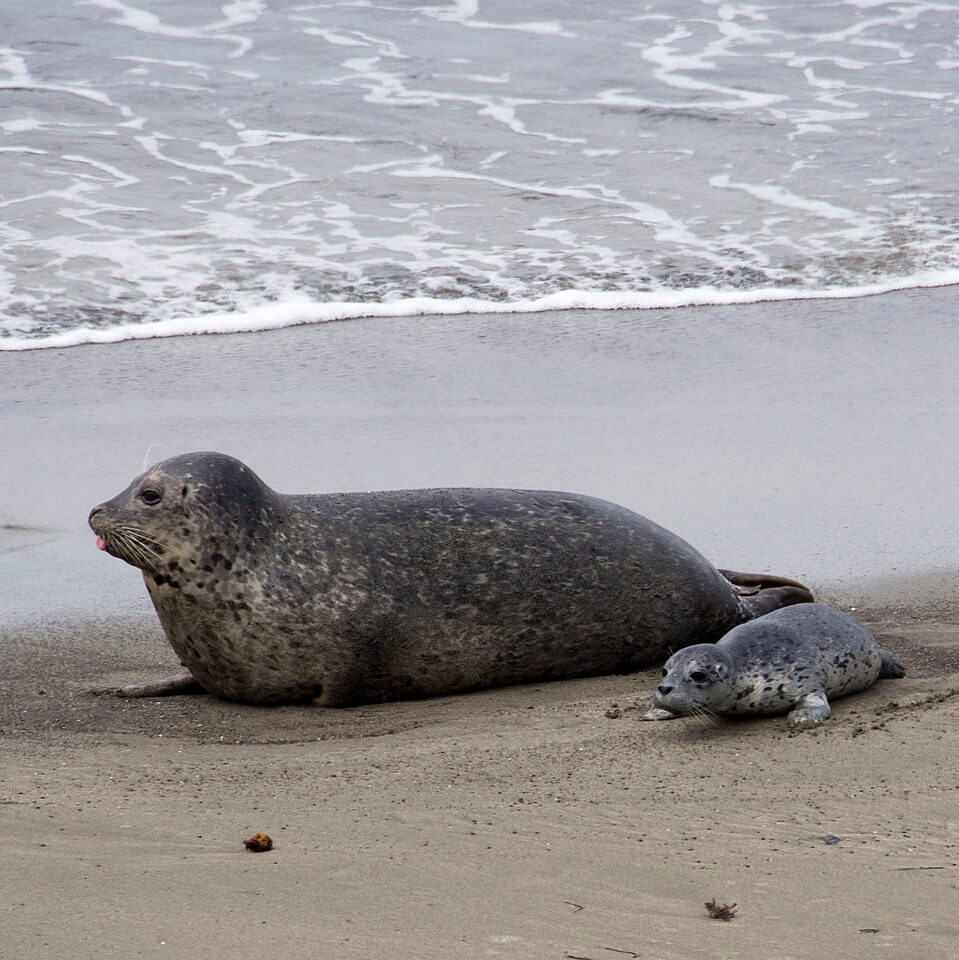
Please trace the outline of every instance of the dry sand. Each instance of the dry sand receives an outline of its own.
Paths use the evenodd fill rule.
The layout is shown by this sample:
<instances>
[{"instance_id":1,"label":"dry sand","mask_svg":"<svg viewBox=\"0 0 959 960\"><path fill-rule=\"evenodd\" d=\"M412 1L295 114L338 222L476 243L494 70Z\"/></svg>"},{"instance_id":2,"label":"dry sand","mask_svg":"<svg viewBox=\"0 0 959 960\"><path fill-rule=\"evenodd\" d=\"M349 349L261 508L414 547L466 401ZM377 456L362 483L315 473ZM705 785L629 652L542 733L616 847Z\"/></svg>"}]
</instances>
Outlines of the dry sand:
<instances>
[{"instance_id":1,"label":"dry sand","mask_svg":"<svg viewBox=\"0 0 959 960\"><path fill-rule=\"evenodd\" d=\"M959 419L955 289L836 304L788 304L722 311L339 325L260 336L133 344L2 358L0 425L8 454L0 463L0 837L0 957L18 960L57 958L526 958L784 960L817 957L953 960L959 953L959 629L954 501ZM344 710L248 708L198 696L126 702L87 694L91 686L158 675L175 666L134 571L94 550L85 511L129 482L152 443L151 459L205 446L240 455L277 488L290 492L463 483L566 488L616 499L679 532L720 565L798 576L869 623L909 667L910 676L836 703L834 717L818 730L792 733L782 720L642 723L633 704L647 700L657 674L591 679ZM273 852L249 854L241 841L258 830L274 836ZM705 900L739 904L730 923L706 918Z\"/></svg>"},{"instance_id":2,"label":"dry sand","mask_svg":"<svg viewBox=\"0 0 959 960\"><path fill-rule=\"evenodd\" d=\"M595 958L803 960L813 956L954 959L959 938L959 834L957 738L959 728L959 627L931 620L872 624L880 638L910 664L910 677L837 702L833 717L821 729L793 734L782 718L746 721L645 723L637 719L657 673L526 686L446 698L339 710L243 707L202 696L126 701L87 694L90 686L160 674L176 664L154 624L107 623L6 635L0 746L3 768L3 957L186 957ZM249 854L241 841L260 830L275 838L271 853ZM704 902L738 903L731 922L707 919ZM61 648L55 667L48 654L51 641Z\"/></svg>"}]
</instances>

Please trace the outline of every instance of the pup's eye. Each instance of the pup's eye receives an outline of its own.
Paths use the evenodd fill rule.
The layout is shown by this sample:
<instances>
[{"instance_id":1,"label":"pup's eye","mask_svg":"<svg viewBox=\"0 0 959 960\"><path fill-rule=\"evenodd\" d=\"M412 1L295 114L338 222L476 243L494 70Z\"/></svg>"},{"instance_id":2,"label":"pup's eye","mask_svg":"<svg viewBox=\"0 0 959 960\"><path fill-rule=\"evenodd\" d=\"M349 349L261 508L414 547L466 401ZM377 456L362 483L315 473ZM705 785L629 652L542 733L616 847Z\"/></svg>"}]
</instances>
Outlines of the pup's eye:
<instances>
[{"instance_id":1,"label":"pup's eye","mask_svg":"<svg viewBox=\"0 0 959 960\"><path fill-rule=\"evenodd\" d=\"M662 676L665 677L668 675L668 670L664 667L662 671Z\"/></svg>"},{"instance_id":2,"label":"pup's eye","mask_svg":"<svg viewBox=\"0 0 959 960\"><path fill-rule=\"evenodd\" d=\"M160 502L162 495L160 491L152 488L146 488L140 492L139 496L141 500L148 505L154 505Z\"/></svg>"},{"instance_id":3,"label":"pup's eye","mask_svg":"<svg viewBox=\"0 0 959 960\"><path fill-rule=\"evenodd\" d=\"M706 674L701 671L694 671L690 674L690 678L693 682L700 683L704 682L708 679Z\"/></svg>"}]
</instances>

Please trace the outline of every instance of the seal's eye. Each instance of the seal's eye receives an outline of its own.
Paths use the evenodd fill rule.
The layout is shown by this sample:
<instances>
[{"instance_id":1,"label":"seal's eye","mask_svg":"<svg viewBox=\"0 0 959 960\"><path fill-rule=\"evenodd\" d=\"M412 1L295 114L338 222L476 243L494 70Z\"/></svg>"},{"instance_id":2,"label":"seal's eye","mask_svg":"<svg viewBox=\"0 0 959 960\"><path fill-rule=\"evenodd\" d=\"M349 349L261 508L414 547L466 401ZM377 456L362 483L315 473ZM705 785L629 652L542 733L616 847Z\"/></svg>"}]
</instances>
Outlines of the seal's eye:
<instances>
[{"instance_id":1,"label":"seal's eye","mask_svg":"<svg viewBox=\"0 0 959 960\"><path fill-rule=\"evenodd\" d=\"M694 682L699 683L703 683L708 679L706 674L701 671L693 671L690 675L690 679Z\"/></svg>"},{"instance_id":2,"label":"seal's eye","mask_svg":"<svg viewBox=\"0 0 959 960\"><path fill-rule=\"evenodd\" d=\"M146 488L139 493L140 499L148 505L156 505L162 498L161 492L153 488Z\"/></svg>"},{"instance_id":3,"label":"seal's eye","mask_svg":"<svg viewBox=\"0 0 959 960\"><path fill-rule=\"evenodd\" d=\"M665 677L668 675L668 670L664 667L662 671L662 676Z\"/></svg>"}]
</instances>

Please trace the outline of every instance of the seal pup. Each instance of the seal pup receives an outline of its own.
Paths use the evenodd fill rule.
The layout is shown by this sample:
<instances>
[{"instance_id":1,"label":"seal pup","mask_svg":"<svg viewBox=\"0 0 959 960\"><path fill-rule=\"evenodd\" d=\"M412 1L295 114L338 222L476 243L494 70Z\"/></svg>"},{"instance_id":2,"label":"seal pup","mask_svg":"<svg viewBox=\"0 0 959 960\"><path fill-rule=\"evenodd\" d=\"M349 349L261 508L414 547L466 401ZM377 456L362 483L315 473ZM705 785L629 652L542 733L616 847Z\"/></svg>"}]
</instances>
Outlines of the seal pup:
<instances>
[{"instance_id":1,"label":"seal pup","mask_svg":"<svg viewBox=\"0 0 959 960\"><path fill-rule=\"evenodd\" d=\"M664 665L662 681L653 697L655 706L643 719L669 719L686 714L774 714L786 712L792 725L819 724L831 715L829 700L866 689L878 679L905 677L905 668L892 653L879 647L870 631L842 611L820 603L803 603L775 611L734 628L715 644L699 644L677 651Z\"/></svg>"},{"instance_id":2,"label":"seal pup","mask_svg":"<svg viewBox=\"0 0 959 960\"><path fill-rule=\"evenodd\" d=\"M715 640L739 623L779 606L813 599L804 585L784 578L720 572L682 539L638 514L604 501L566 493L502 489L438 489L286 496L271 489L240 461L220 453L201 452L172 457L145 471L117 496L93 509L88 519L100 548L140 569L167 638L188 672L157 682L122 689L120 694L147 696L184 691L197 683L216 697L253 704L278 704L311 700L326 707L445 694L501 685L638 670L693 642Z\"/></svg>"}]
</instances>

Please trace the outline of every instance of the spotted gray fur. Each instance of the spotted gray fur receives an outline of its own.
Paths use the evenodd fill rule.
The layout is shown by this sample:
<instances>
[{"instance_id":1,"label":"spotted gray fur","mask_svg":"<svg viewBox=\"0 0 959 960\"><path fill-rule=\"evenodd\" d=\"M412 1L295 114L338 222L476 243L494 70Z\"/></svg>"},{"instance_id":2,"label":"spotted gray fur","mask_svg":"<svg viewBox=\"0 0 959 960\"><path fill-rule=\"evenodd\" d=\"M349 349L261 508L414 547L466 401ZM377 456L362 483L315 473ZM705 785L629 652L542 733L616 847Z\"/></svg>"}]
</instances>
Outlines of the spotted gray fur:
<instances>
[{"instance_id":1,"label":"spotted gray fur","mask_svg":"<svg viewBox=\"0 0 959 960\"><path fill-rule=\"evenodd\" d=\"M823 604L802 603L767 614L730 630L717 644L689 646L675 654L665 663L662 681L654 695L655 708L647 714L647 719L669 719L686 714L774 714L788 712L792 725L821 723L831 715L829 701L870 687L880 677L896 678L906 675L903 666L893 654L879 647L871 633L847 614Z\"/></svg>"},{"instance_id":2,"label":"spotted gray fur","mask_svg":"<svg viewBox=\"0 0 959 960\"><path fill-rule=\"evenodd\" d=\"M181 690L193 679L215 696L248 703L274 704L312 699L325 707L435 695L506 684L637 670L692 642L716 640L733 626L774 606L812 598L803 585L781 578L720 572L679 537L627 509L593 498L557 492L485 489L443 489L285 496L267 487L244 463L219 453L193 453L166 460L137 477L125 491L92 511L89 522L110 553L140 568L170 645L189 672L166 681L170 693ZM124 688L125 695L157 695L158 683Z\"/></svg>"}]
</instances>

